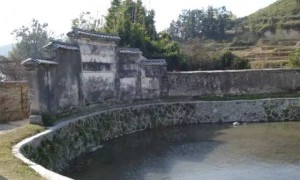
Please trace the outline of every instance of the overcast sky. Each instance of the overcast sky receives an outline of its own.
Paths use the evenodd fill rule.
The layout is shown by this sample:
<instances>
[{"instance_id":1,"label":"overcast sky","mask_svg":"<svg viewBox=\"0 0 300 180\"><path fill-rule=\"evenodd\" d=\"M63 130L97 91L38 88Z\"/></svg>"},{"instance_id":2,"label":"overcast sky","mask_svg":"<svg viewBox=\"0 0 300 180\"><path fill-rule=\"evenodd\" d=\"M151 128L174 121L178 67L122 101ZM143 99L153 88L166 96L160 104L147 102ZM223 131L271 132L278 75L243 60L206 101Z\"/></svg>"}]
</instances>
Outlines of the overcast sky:
<instances>
[{"instance_id":1,"label":"overcast sky","mask_svg":"<svg viewBox=\"0 0 300 180\"><path fill-rule=\"evenodd\" d=\"M69 32L71 25L71 20L79 16L80 13L84 11L89 11L98 16L105 15L110 5L110 0L42 0L7 0L1 2L0 17L1 26L0 29L0 45L8 44L14 42L14 38L11 34L12 31L24 25L29 25L29 24L33 18L37 19L41 22L45 22L49 24L49 30L54 31L57 35ZM148 9L150 8L155 10L156 14L156 26L158 31L166 29L172 20L177 18L182 9L197 9L205 8L210 5L217 7L225 6L236 15L239 17L245 16L276 1L277 0L253 0L249 1L243 0L143 0L144 4Z\"/></svg>"}]
</instances>

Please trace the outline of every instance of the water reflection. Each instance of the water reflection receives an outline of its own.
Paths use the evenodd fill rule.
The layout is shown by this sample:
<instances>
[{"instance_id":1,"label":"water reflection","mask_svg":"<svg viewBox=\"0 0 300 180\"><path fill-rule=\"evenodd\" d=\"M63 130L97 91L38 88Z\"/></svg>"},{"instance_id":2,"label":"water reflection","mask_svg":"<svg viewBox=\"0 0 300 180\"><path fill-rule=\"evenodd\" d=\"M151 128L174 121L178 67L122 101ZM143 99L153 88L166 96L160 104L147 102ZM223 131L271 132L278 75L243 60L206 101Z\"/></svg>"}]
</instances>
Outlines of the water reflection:
<instances>
[{"instance_id":1,"label":"water reflection","mask_svg":"<svg viewBox=\"0 0 300 180\"><path fill-rule=\"evenodd\" d=\"M299 164L300 160L300 123L273 123L269 124L253 124L234 127L227 125L198 125L159 129L139 133L122 137L106 143L103 148L93 153L83 157L77 160L71 172L65 174L76 179L146 179L242 179L264 179L268 178L277 179L296 179L300 178Z\"/></svg>"}]
</instances>

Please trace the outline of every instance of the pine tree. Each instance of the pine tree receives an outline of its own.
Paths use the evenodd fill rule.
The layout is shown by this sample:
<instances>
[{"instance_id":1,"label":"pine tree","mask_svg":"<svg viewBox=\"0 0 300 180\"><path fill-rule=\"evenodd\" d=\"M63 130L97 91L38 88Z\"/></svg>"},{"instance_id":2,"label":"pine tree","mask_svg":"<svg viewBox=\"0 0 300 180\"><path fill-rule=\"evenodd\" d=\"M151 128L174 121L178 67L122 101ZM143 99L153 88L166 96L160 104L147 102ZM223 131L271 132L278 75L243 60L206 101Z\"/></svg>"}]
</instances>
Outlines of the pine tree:
<instances>
[{"instance_id":1,"label":"pine tree","mask_svg":"<svg viewBox=\"0 0 300 180\"><path fill-rule=\"evenodd\" d=\"M120 0L114 0L111 2L111 6L108 10L108 14L105 18L106 20L105 31L109 33L115 34L118 33L118 26L120 15L120 8L121 4Z\"/></svg>"}]
</instances>

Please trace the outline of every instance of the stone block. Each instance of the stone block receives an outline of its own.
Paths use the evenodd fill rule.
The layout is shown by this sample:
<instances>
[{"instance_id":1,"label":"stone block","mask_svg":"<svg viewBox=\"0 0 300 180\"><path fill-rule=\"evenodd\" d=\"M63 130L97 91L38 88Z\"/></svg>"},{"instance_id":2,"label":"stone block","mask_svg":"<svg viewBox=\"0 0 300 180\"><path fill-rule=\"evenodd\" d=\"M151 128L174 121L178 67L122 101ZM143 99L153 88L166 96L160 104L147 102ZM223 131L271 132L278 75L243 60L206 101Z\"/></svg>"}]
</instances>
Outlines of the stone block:
<instances>
[{"instance_id":1,"label":"stone block","mask_svg":"<svg viewBox=\"0 0 300 180\"><path fill-rule=\"evenodd\" d=\"M29 119L29 123L32 124L39 125L43 126L43 123L42 116L36 115L30 115Z\"/></svg>"}]
</instances>

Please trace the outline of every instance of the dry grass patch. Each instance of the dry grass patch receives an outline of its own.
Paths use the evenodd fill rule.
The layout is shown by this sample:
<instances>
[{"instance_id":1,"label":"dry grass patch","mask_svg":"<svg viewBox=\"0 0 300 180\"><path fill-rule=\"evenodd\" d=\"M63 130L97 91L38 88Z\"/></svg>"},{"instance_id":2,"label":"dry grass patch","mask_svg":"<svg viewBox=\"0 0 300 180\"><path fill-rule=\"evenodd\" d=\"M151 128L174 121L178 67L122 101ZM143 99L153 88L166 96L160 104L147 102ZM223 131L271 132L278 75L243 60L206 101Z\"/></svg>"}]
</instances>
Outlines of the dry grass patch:
<instances>
[{"instance_id":1,"label":"dry grass patch","mask_svg":"<svg viewBox=\"0 0 300 180\"><path fill-rule=\"evenodd\" d=\"M38 133L44 130L44 128L39 126L33 125L25 125L25 126L11 130L8 131L0 134L0 180L7 180L5 179L14 180L22 180L26 179L31 180L38 180L43 179L42 177L38 175L35 171L30 168L20 160L13 156L12 151L12 146L19 142L23 139Z\"/></svg>"}]
</instances>

